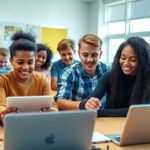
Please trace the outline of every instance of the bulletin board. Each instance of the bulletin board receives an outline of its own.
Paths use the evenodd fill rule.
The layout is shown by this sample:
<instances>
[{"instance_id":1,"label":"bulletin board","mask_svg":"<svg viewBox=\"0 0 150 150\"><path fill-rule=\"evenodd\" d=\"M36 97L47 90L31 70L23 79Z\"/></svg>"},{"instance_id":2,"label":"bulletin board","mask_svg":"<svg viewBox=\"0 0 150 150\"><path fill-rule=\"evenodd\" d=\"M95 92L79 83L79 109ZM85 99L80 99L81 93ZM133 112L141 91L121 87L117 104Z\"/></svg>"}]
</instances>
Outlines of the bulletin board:
<instances>
[{"instance_id":1,"label":"bulletin board","mask_svg":"<svg viewBox=\"0 0 150 150\"><path fill-rule=\"evenodd\" d=\"M57 48L58 42L64 38L67 38L67 29L63 28L55 28L41 27L41 42L49 46L52 50L55 55L57 52Z\"/></svg>"},{"instance_id":2,"label":"bulletin board","mask_svg":"<svg viewBox=\"0 0 150 150\"><path fill-rule=\"evenodd\" d=\"M28 34L28 32L32 34L35 37L36 41L36 42L40 42L41 41L40 36L41 38L41 27L36 25L28 24L21 23L9 22L0 22L0 47L10 48L9 47L12 41L11 40L12 35L16 32L21 31L27 32Z\"/></svg>"}]
</instances>

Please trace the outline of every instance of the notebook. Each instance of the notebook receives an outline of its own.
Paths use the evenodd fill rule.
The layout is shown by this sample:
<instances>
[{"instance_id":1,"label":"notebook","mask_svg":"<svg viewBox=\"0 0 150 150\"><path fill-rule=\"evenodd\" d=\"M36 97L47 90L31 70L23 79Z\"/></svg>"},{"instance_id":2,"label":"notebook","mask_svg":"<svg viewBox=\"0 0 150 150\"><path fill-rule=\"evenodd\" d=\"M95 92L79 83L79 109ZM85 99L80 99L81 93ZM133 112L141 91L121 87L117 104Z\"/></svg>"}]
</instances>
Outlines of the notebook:
<instances>
[{"instance_id":1,"label":"notebook","mask_svg":"<svg viewBox=\"0 0 150 150\"><path fill-rule=\"evenodd\" d=\"M93 132L92 138L92 142L93 144L102 143L110 142L111 141L110 138L98 132Z\"/></svg>"},{"instance_id":2,"label":"notebook","mask_svg":"<svg viewBox=\"0 0 150 150\"><path fill-rule=\"evenodd\" d=\"M112 134L107 136L114 142L116 144L123 146L127 145L140 144L150 143L150 116L149 118L150 112L150 104L144 105L134 105L130 106L129 110L125 124L123 131L121 136L117 134Z\"/></svg>"},{"instance_id":3,"label":"notebook","mask_svg":"<svg viewBox=\"0 0 150 150\"><path fill-rule=\"evenodd\" d=\"M53 96L14 96L10 97L7 97L6 104L7 109L8 107L10 108L14 107L19 108L22 112L26 112L39 111L42 109L40 108L46 108L44 107L51 108L53 101Z\"/></svg>"},{"instance_id":4,"label":"notebook","mask_svg":"<svg viewBox=\"0 0 150 150\"><path fill-rule=\"evenodd\" d=\"M96 111L68 111L64 112L34 112L28 113L12 114L6 115L5 119L4 120L4 139L5 141L4 146L5 150L63 150L61 149L68 150L90 150L92 136L96 115Z\"/></svg>"}]
</instances>

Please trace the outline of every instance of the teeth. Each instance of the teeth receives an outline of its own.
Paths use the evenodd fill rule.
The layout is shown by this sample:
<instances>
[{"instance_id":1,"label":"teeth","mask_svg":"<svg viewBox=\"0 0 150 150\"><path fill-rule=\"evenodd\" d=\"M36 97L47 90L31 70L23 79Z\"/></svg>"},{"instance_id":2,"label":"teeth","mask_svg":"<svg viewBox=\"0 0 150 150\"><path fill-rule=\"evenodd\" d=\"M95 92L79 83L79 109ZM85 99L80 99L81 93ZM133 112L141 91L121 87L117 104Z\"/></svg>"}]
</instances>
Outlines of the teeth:
<instances>
[{"instance_id":1,"label":"teeth","mask_svg":"<svg viewBox=\"0 0 150 150\"><path fill-rule=\"evenodd\" d=\"M23 74L28 74L28 72L20 72Z\"/></svg>"},{"instance_id":2,"label":"teeth","mask_svg":"<svg viewBox=\"0 0 150 150\"><path fill-rule=\"evenodd\" d=\"M128 72L132 69L129 68L123 68L123 70Z\"/></svg>"},{"instance_id":3,"label":"teeth","mask_svg":"<svg viewBox=\"0 0 150 150\"><path fill-rule=\"evenodd\" d=\"M92 66L94 65L92 64L86 64L91 67Z\"/></svg>"},{"instance_id":4,"label":"teeth","mask_svg":"<svg viewBox=\"0 0 150 150\"><path fill-rule=\"evenodd\" d=\"M37 62L37 64L41 64L41 62Z\"/></svg>"}]
</instances>

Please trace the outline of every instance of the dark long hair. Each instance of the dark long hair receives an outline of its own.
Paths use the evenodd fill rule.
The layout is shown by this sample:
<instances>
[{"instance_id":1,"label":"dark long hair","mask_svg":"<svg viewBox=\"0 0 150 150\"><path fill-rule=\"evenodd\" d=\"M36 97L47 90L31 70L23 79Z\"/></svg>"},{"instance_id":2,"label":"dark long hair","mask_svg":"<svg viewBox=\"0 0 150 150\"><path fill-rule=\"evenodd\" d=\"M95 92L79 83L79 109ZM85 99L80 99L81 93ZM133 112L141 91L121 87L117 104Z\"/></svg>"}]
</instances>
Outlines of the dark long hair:
<instances>
[{"instance_id":1,"label":"dark long hair","mask_svg":"<svg viewBox=\"0 0 150 150\"><path fill-rule=\"evenodd\" d=\"M138 64L135 80L132 92L130 99L130 104L143 103L146 101L146 96L147 96L150 85L150 46L143 38L137 37L129 37L127 40L120 45L114 58L113 65L112 63L111 78L114 79L110 81L112 82L111 91L112 95L111 96L111 100L113 104L117 104L121 102L122 96L123 81L124 79L123 77L124 75L120 66L119 59L120 59L123 48L129 45L132 47L135 52L137 56Z\"/></svg>"}]
</instances>

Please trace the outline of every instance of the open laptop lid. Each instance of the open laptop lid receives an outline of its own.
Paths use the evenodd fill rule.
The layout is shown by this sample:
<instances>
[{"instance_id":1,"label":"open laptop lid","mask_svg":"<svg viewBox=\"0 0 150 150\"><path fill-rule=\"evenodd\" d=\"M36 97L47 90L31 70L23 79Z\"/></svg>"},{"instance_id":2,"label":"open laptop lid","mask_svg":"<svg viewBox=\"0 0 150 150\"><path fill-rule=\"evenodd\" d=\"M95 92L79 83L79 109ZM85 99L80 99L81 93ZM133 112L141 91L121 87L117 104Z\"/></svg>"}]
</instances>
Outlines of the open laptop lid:
<instances>
[{"instance_id":1,"label":"open laptop lid","mask_svg":"<svg viewBox=\"0 0 150 150\"><path fill-rule=\"evenodd\" d=\"M120 138L120 141L117 140L119 136L117 135L109 135L109 137L113 140L111 141L119 145L124 146L124 145L139 144L150 143L150 116L149 118L150 112L150 104L145 104L147 105L134 105L130 106L126 121L122 134Z\"/></svg>"},{"instance_id":2,"label":"open laptop lid","mask_svg":"<svg viewBox=\"0 0 150 150\"><path fill-rule=\"evenodd\" d=\"M122 137L120 143L120 145L139 144L150 143L150 116L149 118L150 112L150 105L148 104L146 105L132 105L129 110L127 117L126 123L123 132Z\"/></svg>"},{"instance_id":3,"label":"open laptop lid","mask_svg":"<svg viewBox=\"0 0 150 150\"><path fill-rule=\"evenodd\" d=\"M5 145L5 150L28 150L32 149L41 150L63 150L61 149L70 150L89 150L91 142L93 129L96 116L96 111L69 111L67 112L50 112L30 113L10 114L5 117L4 124Z\"/></svg>"},{"instance_id":4,"label":"open laptop lid","mask_svg":"<svg viewBox=\"0 0 150 150\"><path fill-rule=\"evenodd\" d=\"M53 96L10 96L12 97L7 97L6 104L6 106L10 108L14 107L18 108L23 112L29 112L40 111L42 107L43 108L51 108L52 105L54 100L52 99L54 99Z\"/></svg>"}]
</instances>

